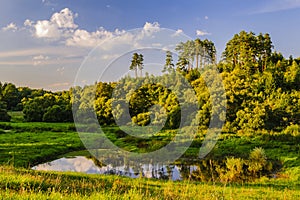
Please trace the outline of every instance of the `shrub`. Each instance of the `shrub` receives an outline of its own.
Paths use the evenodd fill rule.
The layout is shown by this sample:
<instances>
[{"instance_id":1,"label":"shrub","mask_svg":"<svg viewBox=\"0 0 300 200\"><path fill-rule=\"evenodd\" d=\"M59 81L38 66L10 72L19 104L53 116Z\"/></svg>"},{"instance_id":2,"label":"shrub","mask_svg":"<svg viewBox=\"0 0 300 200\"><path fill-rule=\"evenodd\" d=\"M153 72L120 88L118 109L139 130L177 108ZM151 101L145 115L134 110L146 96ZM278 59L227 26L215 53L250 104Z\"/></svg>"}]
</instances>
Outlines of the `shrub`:
<instances>
[{"instance_id":1,"label":"shrub","mask_svg":"<svg viewBox=\"0 0 300 200\"><path fill-rule=\"evenodd\" d=\"M300 126L296 124L292 124L294 125L287 126L283 131L284 134L289 134L293 136L300 136Z\"/></svg>"},{"instance_id":2,"label":"shrub","mask_svg":"<svg viewBox=\"0 0 300 200\"><path fill-rule=\"evenodd\" d=\"M148 112L146 113L139 113L136 117L135 115L132 119L132 122L140 126L145 126L149 124L151 119L150 118L150 113Z\"/></svg>"},{"instance_id":3,"label":"shrub","mask_svg":"<svg viewBox=\"0 0 300 200\"><path fill-rule=\"evenodd\" d=\"M228 182L238 182L242 180L243 180L244 176L244 172L243 167L245 162L243 159L239 158L230 157L232 158L226 158L226 166L227 170L225 175L224 177L227 183Z\"/></svg>"},{"instance_id":4,"label":"shrub","mask_svg":"<svg viewBox=\"0 0 300 200\"><path fill-rule=\"evenodd\" d=\"M9 122L11 118L10 115L8 115L6 108L6 106L4 102L0 101L0 121Z\"/></svg>"},{"instance_id":5,"label":"shrub","mask_svg":"<svg viewBox=\"0 0 300 200\"><path fill-rule=\"evenodd\" d=\"M248 165L248 171L251 173L252 177L256 177L264 168L267 164L267 158L264 149L260 147L257 147L251 151L249 156Z\"/></svg>"}]
</instances>

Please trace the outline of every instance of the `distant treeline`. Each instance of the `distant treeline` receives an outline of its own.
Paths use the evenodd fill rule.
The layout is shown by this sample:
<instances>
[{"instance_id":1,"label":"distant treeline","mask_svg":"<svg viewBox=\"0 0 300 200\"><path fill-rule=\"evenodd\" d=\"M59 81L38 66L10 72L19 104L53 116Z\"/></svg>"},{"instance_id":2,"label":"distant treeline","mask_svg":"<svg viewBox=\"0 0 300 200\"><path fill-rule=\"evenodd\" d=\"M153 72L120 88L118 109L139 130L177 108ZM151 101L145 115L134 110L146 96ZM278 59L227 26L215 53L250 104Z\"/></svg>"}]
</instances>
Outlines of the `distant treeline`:
<instances>
[{"instance_id":1,"label":"distant treeline","mask_svg":"<svg viewBox=\"0 0 300 200\"><path fill-rule=\"evenodd\" d=\"M291 56L285 59L281 53L273 51L273 47L270 36L266 34L255 35L254 33L242 31L234 36L227 44L222 56L222 60L218 63L215 62L215 51L214 44L210 41L202 41L198 39L178 44L177 49L179 58L177 63L173 63L172 53L167 52L165 66L162 70L167 74L175 71L181 73L189 82L196 92L199 109L197 116L200 120L200 128L205 128L209 125L212 108L209 91L203 78L203 73L209 73L211 66L216 64L217 68L221 74L226 91L227 103L225 131L269 130L280 131L288 127L298 130L300 121L300 59L295 59ZM72 103L75 110L91 109L86 104L87 100L92 101L93 107L100 124L111 125L115 124L112 107L112 92L118 83L110 83L100 82L93 86L89 86L72 88L68 91L54 93L42 90L34 90L24 87L17 88L11 83L0 84L0 104L1 120L9 120L5 114L5 110L23 110L26 121L45 121L49 122L72 121ZM152 84L148 83L133 92L126 99L129 103L129 110L132 121L141 126L149 124L151 119L159 123L161 119L166 119L165 128L177 128L180 120L181 109L177 98L173 92L159 84ZM123 88L140 82L143 77L125 77L126 83ZM143 63L133 56L132 64L128 66L132 70L142 69ZM155 104L159 104L163 109L154 116L148 110ZM151 80L151 76L146 75L143 79ZM162 75L161 80L163 79L168 76ZM180 90L179 84L176 88ZM121 113L114 113L115 116ZM188 98L188 94L183 94Z\"/></svg>"},{"instance_id":2,"label":"distant treeline","mask_svg":"<svg viewBox=\"0 0 300 200\"><path fill-rule=\"evenodd\" d=\"M10 121L10 117L7 113L7 111L23 111L24 115L24 120L31 122L69 122L73 121L71 101L70 92L68 91L59 92L55 92L48 91L41 89L31 89L27 87L17 87L11 83L6 83L2 84L0 81L0 121Z\"/></svg>"}]
</instances>

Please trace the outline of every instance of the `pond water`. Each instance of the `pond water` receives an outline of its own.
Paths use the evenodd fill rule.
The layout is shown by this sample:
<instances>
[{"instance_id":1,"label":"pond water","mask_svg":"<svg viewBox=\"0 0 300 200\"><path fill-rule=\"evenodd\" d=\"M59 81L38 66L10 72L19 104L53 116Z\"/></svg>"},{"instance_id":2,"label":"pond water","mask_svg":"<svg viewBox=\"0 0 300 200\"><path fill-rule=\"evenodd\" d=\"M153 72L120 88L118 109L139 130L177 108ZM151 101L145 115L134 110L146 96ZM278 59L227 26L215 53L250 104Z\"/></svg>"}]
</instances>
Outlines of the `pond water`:
<instances>
[{"instance_id":1,"label":"pond water","mask_svg":"<svg viewBox=\"0 0 300 200\"><path fill-rule=\"evenodd\" d=\"M93 160L83 156L77 156L73 157L66 157L62 158L46 163L35 166L31 169L38 170L51 171L74 172L79 172L89 174L112 174L126 176L133 178L143 177L150 178L162 179L171 180L182 180L187 178L191 173L197 169L197 167L192 165L173 165L151 164L141 164L134 166L114 166L110 165L102 166L96 165Z\"/></svg>"}]
</instances>

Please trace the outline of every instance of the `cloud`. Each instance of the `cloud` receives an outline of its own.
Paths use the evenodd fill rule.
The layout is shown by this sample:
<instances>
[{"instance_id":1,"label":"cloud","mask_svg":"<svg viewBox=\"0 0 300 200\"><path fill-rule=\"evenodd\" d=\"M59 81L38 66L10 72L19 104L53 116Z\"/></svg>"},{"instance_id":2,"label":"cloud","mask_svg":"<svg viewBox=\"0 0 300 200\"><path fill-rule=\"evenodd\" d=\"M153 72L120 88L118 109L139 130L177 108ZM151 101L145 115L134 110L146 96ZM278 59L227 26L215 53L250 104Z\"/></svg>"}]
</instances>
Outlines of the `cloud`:
<instances>
[{"instance_id":1,"label":"cloud","mask_svg":"<svg viewBox=\"0 0 300 200\"><path fill-rule=\"evenodd\" d=\"M74 66L75 64L79 65L82 60L83 59L62 59L56 58L58 59L40 60L36 60L25 58L20 58L22 59L14 60L0 60L0 65L1 67L14 66L29 66L48 65L52 65L54 66L59 64L60 65L67 65L71 64Z\"/></svg>"},{"instance_id":2,"label":"cloud","mask_svg":"<svg viewBox=\"0 0 300 200\"><path fill-rule=\"evenodd\" d=\"M276 12L280 11L293 9L300 8L300 0L268 0L270 1L266 1L265 5L262 5L260 8L250 14L254 14L267 13Z\"/></svg>"},{"instance_id":3,"label":"cloud","mask_svg":"<svg viewBox=\"0 0 300 200\"><path fill-rule=\"evenodd\" d=\"M33 60L47 60L50 58L48 56L40 55L36 56L35 57L34 55Z\"/></svg>"},{"instance_id":4,"label":"cloud","mask_svg":"<svg viewBox=\"0 0 300 200\"><path fill-rule=\"evenodd\" d=\"M54 3L49 0L42 0L42 3L46 6L56 6L58 5Z\"/></svg>"},{"instance_id":5,"label":"cloud","mask_svg":"<svg viewBox=\"0 0 300 200\"><path fill-rule=\"evenodd\" d=\"M11 23L9 24L5 27L2 28L3 31L9 31L10 30L14 32L18 29L17 25L15 23Z\"/></svg>"},{"instance_id":6,"label":"cloud","mask_svg":"<svg viewBox=\"0 0 300 200\"><path fill-rule=\"evenodd\" d=\"M51 18L51 22L55 23L60 28L69 28L74 29L78 27L79 26L74 23L74 18L78 17L77 16L77 14L73 14L73 13L69 8L65 8L58 13L54 13Z\"/></svg>"},{"instance_id":7,"label":"cloud","mask_svg":"<svg viewBox=\"0 0 300 200\"><path fill-rule=\"evenodd\" d=\"M24 21L24 26L32 27L34 23L34 21L27 19Z\"/></svg>"},{"instance_id":8,"label":"cloud","mask_svg":"<svg viewBox=\"0 0 300 200\"><path fill-rule=\"evenodd\" d=\"M95 32L89 32L85 30L81 29L77 29L70 37L66 39L66 45L69 46L86 47L90 48L94 47L108 39L112 39L108 45L101 47L102 49L107 50L111 49L117 46L128 45L132 45L137 48L140 47L139 41L146 37L148 37L161 30L159 22L149 23L151 22L146 22L143 27L139 32L129 32L122 30L117 29L114 31L109 31L101 27Z\"/></svg>"},{"instance_id":9,"label":"cloud","mask_svg":"<svg viewBox=\"0 0 300 200\"><path fill-rule=\"evenodd\" d=\"M149 23L151 22L146 22L143 27L142 33L141 36L142 37L146 36L144 35L148 36L154 33L159 31L160 29L160 24L157 22Z\"/></svg>"},{"instance_id":10,"label":"cloud","mask_svg":"<svg viewBox=\"0 0 300 200\"><path fill-rule=\"evenodd\" d=\"M71 64L76 67L75 63L79 65L82 61L84 57L88 52L83 49L79 48L75 48L59 46L52 46L50 47L38 47L29 49L25 49L9 51L0 51L0 66L28 66L51 65L55 65L53 66L62 65L66 65Z\"/></svg>"},{"instance_id":11,"label":"cloud","mask_svg":"<svg viewBox=\"0 0 300 200\"><path fill-rule=\"evenodd\" d=\"M62 57L78 57L78 56L87 54L89 52L82 50L84 49L75 49L70 47L66 47L58 46L60 47L54 46L51 46L47 47L40 47L25 49L9 51L0 51L0 58L17 57L34 57L41 54L44 55L48 55L48 56L52 55L51 57L59 56Z\"/></svg>"},{"instance_id":12,"label":"cloud","mask_svg":"<svg viewBox=\"0 0 300 200\"><path fill-rule=\"evenodd\" d=\"M30 21L28 18L24 23L25 26L33 26L35 29L35 36L39 38L45 38L57 40L61 38L61 37L65 37L67 36L75 30L78 26L78 25L74 23L74 18L76 18L78 14L73 14L73 13L69 8L65 8L60 11L61 12L54 13L50 19L51 20L40 20L36 22L37 23L33 25L33 21Z\"/></svg>"},{"instance_id":13,"label":"cloud","mask_svg":"<svg viewBox=\"0 0 300 200\"><path fill-rule=\"evenodd\" d=\"M51 23L50 21L44 20L42 21L38 21L34 27L35 27L35 31L36 37L41 38L46 38L59 39L61 36L61 32L58 28L56 24Z\"/></svg>"},{"instance_id":14,"label":"cloud","mask_svg":"<svg viewBox=\"0 0 300 200\"><path fill-rule=\"evenodd\" d=\"M196 34L197 36L201 36L210 35L211 33L204 31L200 30L196 30Z\"/></svg>"},{"instance_id":15,"label":"cloud","mask_svg":"<svg viewBox=\"0 0 300 200\"><path fill-rule=\"evenodd\" d=\"M184 33L182 29L179 29L172 35L173 37L178 36Z\"/></svg>"},{"instance_id":16,"label":"cloud","mask_svg":"<svg viewBox=\"0 0 300 200\"><path fill-rule=\"evenodd\" d=\"M140 44L139 41L141 41L145 39L146 38L148 38L148 42L151 43L150 39L154 39L154 37L153 35L161 30L160 25L158 22L152 22L154 23L146 22L141 30L134 35L133 40L133 45L135 48L139 48L145 45ZM157 41L154 41L154 43L157 43Z\"/></svg>"},{"instance_id":17,"label":"cloud","mask_svg":"<svg viewBox=\"0 0 300 200\"><path fill-rule=\"evenodd\" d=\"M160 28L160 24L157 22L152 23L148 22L146 22L143 28L145 31L158 31Z\"/></svg>"},{"instance_id":18,"label":"cloud","mask_svg":"<svg viewBox=\"0 0 300 200\"><path fill-rule=\"evenodd\" d=\"M56 72L57 71L59 73L61 74L59 75L63 75L65 71L65 67L60 67L62 68L57 68Z\"/></svg>"},{"instance_id":19,"label":"cloud","mask_svg":"<svg viewBox=\"0 0 300 200\"><path fill-rule=\"evenodd\" d=\"M72 85L68 82L63 82L61 83L55 83L48 85L48 87L53 88L58 88L63 87L63 88L67 86L68 86L68 87Z\"/></svg>"},{"instance_id":20,"label":"cloud","mask_svg":"<svg viewBox=\"0 0 300 200\"><path fill-rule=\"evenodd\" d=\"M162 47L162 44L160 43L152 43L152 46L155 47Z\"/></svg>"},{"instance_id":21,"label":"cloud","mask_svg":"<svg viewBox=\"0 0 300 200\"><path fill-rule=\"evenodd\" d=\"M101 59L106 60L113 60L121 56L120 54L105 54L101 56Z\"/></svg>"},{"instance_id":22,"label":"cloud","mask_svg":"<svg viewBox=\"0 0 300 200\"><path fill-rule=\"evenodd\" d=\"M31 59L34 61L33 64L35 66L44 64L44 60L45 61L49 60L49 56L39 55L37 56L35 56Z\"/></svg>"},{"instance_id":23,"label":"cloud","mask_svg":"<svg viewBox=\"0 0 300 200\"><path fill-rule=\"evenodd\" d=\"M204 19L207 20L210 18L207 16L205 16Z\"/></svg>"},{"instance_id":24,"label":"cloud","mask_svg":"<svg viewBox=\"0 0 300 200\"><path fill-rule=\"evenodd\" d=\"M159 49L163 49L167 48L172 51L182 36L183 30L179 29L175 31L163 29L158 22L145 22L141 29L137 29L129 31L121 30L117 29L113 30L109 30L102 27L92 31L86 30L76 24L76 14L69 9L65 8L58 12L54 12L49 18L41 19L25 19L23 27L18 27L13 23L6 29L14 29L18 31L18 37L23 36L25 44L20 46L17 39L15 42L15 47L10 50L6 48L0 51L0 67L4 66L12 68L17 72L20 66L25 66L28 74L32 73L36 74L32 80L33 81L37 80L37 85L43 85L43 87L47 85L51 88L66 88L70 85L64 83L74 81L72 75L76 75L76 70L84 60L85 56L89 55L90 50L98 45L94 52L85 63L86 72L87 76L84 75L78 79L79 85L82 85L82 80L87 80L87 83L94 81L93 75L98 76L94 79L98 80L100 74L101 74L104 67L109 65L113 59L121 57L120 62L127 64L122 58L126 58L128 52L138 49L153 47ZM21 80L25 78L24 74L19 75L24 77L20 78L15 76L16 73L10 73L11 80ZM114 73L112 73L104 78L110 81L119 78ZM2 77L9 77L3 73L2 73ZM178 37L171 37L174 33ZM42 79L44 75L49 78ZM41 66L38 69L33 66ZM1 34L9 34L4 32Z\"/></svg>"},{"instance_id":25,"label":"cloud","mask_svg":"<svg viewBox=\"0 0 300 200\"><path fill-rule=\"evenodd\" d=\"M143 40L143 38L151 36L155 33L161 30L159 22L146 22L141 30L141 31L135 33L129 32L122 30L116 29L113 31L106 30L105 28L101 27L97 30L92 32L82 29L78 28L78 25L73 21L78 15L73 13L69 8L65 8L58 12L54 13L49 20L39 20L36 22L26 19L24 23L24 26L32 30L33 34L36 38L42 38L55 41L59 41L67 46L79 47L83 47L89 49L94 47L108 39L114 39L109 45L103 47L103 49L110 49L118 45L132 45L136 47L140 47L139 41ZM182 30L178 30L178 34L183 32Z\"/></svg>"},{"instance_id":26,"label":"cloud","mask_svg":"<svg viewBox=\"0 0 300 200\"><path fill-rule=\"evenodd\" d=\"M109 38L113 37L114 33L108 31L103 28L101 28L94 32L89 32L85 30L79 29L77 29L71 37L66 40L66 45L69 46L91 47L94 47L102 41Z\"/></svg>"}]
</instances>

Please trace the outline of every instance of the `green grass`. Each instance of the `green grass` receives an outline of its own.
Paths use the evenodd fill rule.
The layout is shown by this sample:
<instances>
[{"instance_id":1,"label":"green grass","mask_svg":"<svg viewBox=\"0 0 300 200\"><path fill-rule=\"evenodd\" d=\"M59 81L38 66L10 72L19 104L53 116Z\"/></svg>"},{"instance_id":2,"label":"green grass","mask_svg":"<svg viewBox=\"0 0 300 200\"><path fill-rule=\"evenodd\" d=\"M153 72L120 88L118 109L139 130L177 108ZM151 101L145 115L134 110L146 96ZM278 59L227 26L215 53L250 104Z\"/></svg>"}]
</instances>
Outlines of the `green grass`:
<instances>
[{"instance_id":1,"label":"green grass","mask_svg":"<svg viewBox=\"0 0 300 200\"><path fill-rule=\"evenodd\" d=\"M7 164L11 164L15 166L22 167L31 167L36 164L48 161L56 158L60 155L69 152L84 149L84 147L76 131L72 131L72 124L68 124L58 123L54 124L48 123L0 123L0 129L2 129L0 136L0 163Z\"/></svg>"},{"instance_id":2,"label":"green grass","mask_svg":"<svg viewBox=\"0 0 300 200\"><path fill-rule=\"evenodd\" d=\"M300 199L300 193L299 186L282 183L273 184L267 181L256 183L240 185L236 184L229 185L208 183L190 182L186 181L180 182L163 181L148 179L132 179L123 177L106 175L88 175L76 173L41 172L16 168L3 165L0 169L0 198L3 199Z\"/></svg>"}]
</instances>

